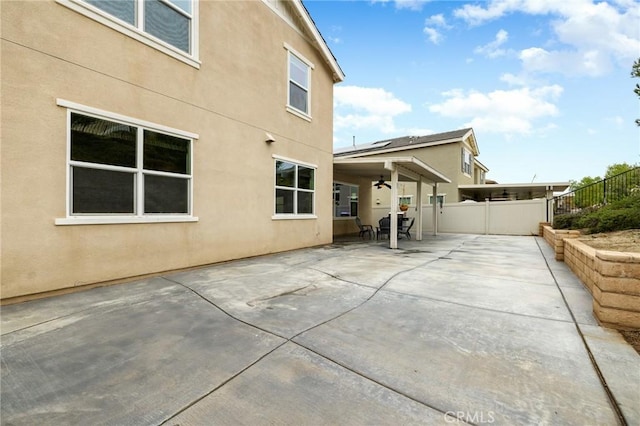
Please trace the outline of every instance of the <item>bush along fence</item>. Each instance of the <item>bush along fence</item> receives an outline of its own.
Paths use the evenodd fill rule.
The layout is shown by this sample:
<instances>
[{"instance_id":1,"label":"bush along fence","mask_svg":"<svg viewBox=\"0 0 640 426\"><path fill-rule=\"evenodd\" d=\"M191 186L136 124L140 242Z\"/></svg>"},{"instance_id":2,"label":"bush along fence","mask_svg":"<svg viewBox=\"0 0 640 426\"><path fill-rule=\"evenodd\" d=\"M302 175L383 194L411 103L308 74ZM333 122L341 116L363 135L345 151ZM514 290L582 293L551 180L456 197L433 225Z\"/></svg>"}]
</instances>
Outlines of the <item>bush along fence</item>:
<instances>
[{"instance_id":1,"label":"bush along fence","mask_svg":"<svg viewBox=\"0 0 640 426\"><path fill-rule=\"evenodd\" d=\"M606 178L602 180L574 190L565 194L557 196L552 199L554 215L575 213L579 213L585 210L594 210L613 202L619 201L636 193L640 196L640 167L636 167L625 172Z\"/></svg>"}]
</instances>

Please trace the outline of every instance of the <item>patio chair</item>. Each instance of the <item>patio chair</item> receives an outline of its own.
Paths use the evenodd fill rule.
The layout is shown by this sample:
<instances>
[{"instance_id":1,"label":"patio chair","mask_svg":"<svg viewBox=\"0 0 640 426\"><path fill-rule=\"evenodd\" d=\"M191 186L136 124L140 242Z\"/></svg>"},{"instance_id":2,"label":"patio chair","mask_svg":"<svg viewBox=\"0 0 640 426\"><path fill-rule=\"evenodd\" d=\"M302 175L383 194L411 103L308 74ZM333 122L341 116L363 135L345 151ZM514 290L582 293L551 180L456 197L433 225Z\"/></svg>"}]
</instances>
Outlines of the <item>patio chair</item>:
<instances>
[{"instance_id":1,"label":"patio chair","mask_svg":"<svg viewBox=\"0 0 640 426\"><path fill-rule=\"evenodd\" d=\"M376 238L379 239L383 236L385 235L389 236L390 234L390 218L388 217L383 217L383 218L379 220L379 225L376 229Z\"/></svg>"},{"instance_id":2,"label":"patio chair","mask_svg":"<svg viewBox=\"0 0 640 426\"><path fill-rule=\"evenodd\" d=\"M402 226L398 233L399 235L403 235L407 237L407 239L411 239L410 231L414 224L415 218L411 218L411 219L408 226Z\"/></svg>"},{"instance_id":3,"label":"patio chair","mask_svg":"<svg viewBox=\"0 0 640 426\"><path fill-rule=\"evenodd\" d=\"M372 225L363 225L360 218L356 217L355 221L359 229L359 237L364 238L364 235L367 234L369 235L369 239L373 239L373 233L374 231Z\"/></svg>"}]
</instances>

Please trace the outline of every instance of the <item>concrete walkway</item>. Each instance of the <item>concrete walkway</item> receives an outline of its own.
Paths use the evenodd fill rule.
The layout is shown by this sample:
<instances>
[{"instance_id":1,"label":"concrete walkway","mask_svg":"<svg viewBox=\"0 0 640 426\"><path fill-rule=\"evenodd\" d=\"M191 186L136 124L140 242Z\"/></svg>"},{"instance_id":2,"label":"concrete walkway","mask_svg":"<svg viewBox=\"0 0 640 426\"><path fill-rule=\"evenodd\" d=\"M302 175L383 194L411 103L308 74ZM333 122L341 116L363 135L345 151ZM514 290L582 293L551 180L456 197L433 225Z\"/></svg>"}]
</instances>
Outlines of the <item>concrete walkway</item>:
<instances>
[{"instance_id":1,"label":"concrete walkway","mask_svg":"<svg viewBox=\"0 0 640 426\"><path fill-rule=\"evenodd\" d=\"M1 308L1 424L6 425L258 425L265 424L316 425L485 424L520 425L640 425L640 357L617 332L599 327L591 313L591 296L563 263L558 263L544 241L540 238L463 235L426 236L422 242L400 240L400 250L389 250L383 242L343 243L227 263L151 279Z\"/></svg>"}]
</instances>

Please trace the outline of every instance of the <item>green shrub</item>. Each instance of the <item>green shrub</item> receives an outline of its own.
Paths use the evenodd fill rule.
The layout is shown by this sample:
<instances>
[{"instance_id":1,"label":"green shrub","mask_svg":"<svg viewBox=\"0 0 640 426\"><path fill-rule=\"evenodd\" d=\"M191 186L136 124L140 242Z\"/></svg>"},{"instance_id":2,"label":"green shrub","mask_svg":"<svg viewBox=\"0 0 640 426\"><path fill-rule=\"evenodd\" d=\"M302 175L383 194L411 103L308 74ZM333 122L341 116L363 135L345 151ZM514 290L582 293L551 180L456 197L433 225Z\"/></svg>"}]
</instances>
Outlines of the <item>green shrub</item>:
<instances>
[{"instance_id":1,"label":"green shrub","mask_svg":"<svg viewBox=\"0 0 640 426\"><path fill-rule=\"evenodd\" d=\"M574 225L583 215L579 213L569 213L567 214L563 214L554 216L553 225L552 225L554 229L575 229Z\"/></svg>"},{"instance_id":2,"label":"green shrub","mask_svg":"<svg viewBox=\"0 0 640 426\"><path fill-rule=\"evenodd\" d=\"M556 229L582 229L589 233L611 232L614 231L640 228L640 194L635 194L601 207L593 209L584 209L579 213L558 215L554 217L553 226Z\"/></svg>"},{"instance_id":3,"label":"green shrub","mask_svg":"<svg viewBox=\"0 0 640 426\"><path fill-rule=\"evenodd\" d=\"M633 195L607 205L595 211L586 214L572 222L573 229L584 229L589 233L609 232L630 229L640 228L640 196Z\"/></svg>"}]
</instances>

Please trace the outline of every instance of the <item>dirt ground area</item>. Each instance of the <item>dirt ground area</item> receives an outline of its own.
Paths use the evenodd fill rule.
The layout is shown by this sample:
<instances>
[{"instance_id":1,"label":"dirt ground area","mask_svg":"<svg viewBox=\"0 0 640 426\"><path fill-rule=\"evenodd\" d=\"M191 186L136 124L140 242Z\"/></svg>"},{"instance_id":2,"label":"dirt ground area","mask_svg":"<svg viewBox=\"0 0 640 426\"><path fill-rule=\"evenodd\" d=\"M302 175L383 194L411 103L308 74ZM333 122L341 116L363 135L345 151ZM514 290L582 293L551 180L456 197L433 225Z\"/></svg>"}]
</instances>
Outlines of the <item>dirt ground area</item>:
<instances>
[{"instance_id":1,"label":"dirt ground area","mask_svg":"<svg viewBox=\"0 0 640 426\"><path fill-rule=\"evenodd\" d=\"M637 353L640 355L640 330L624 331L620 330L620 332L627 342L632 346L633 346Z\"/></svg>"},{"instance_id":2,"label":"dirt ground area","mask_svg":"<svg viewBox=\"0 0 640 426\"><path fill-rule=\"evenodd\" d=\"M584 235L578 238L582 242L592 247L597 249L630 252L640 253L640 229L634 229L630 230L620 231L615 232L598 234Z\"/></svg>"}]
</instances>

